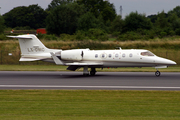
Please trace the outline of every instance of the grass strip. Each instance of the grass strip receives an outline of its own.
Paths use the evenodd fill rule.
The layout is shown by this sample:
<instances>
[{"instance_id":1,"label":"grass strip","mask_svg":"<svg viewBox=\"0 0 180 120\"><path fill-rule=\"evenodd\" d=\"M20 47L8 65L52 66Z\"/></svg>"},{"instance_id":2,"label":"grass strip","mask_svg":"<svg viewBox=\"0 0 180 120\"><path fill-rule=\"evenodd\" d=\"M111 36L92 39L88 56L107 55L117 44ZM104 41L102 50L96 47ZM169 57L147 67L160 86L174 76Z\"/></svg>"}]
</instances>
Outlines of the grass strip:
<instances>
[{"instance_id":1,"label":"grass strip","mask_svg":"<svg viewBox=\"0 0 180 120\"><path fill-rule=\"evenodd\" d=\"M0 71L66 71L67 66L50 65L0 65ZM135 67L137 68L108 68L110 69L106 68L102 69L101 68L97 68L97 71L100 72L152 72L156 71L156 69L152 67L147 67L139 68ZM159 69L159 71L164 72L180 72L180 66L174 66L164 69ZM77 70L79 71L83 71L82 67L81 69Z\"/></svg>"},{"instance_id":2,"label":"grass strip","mask_svg":"<svg viewBox=\"0 0 180 120\"><path fill-rule=\"evenodd\" d=\"M111 119L116 120L122 119L123 120L137 120L141 119L152 120L180 120L180 91L135 91L101 90L0 90L0 119L7 120L25 120L40 119L47 120L51 119L56 120L70 120L75 119L82 120L86 119L87 120L107 120Z\"/></svg>"}]
</instances>

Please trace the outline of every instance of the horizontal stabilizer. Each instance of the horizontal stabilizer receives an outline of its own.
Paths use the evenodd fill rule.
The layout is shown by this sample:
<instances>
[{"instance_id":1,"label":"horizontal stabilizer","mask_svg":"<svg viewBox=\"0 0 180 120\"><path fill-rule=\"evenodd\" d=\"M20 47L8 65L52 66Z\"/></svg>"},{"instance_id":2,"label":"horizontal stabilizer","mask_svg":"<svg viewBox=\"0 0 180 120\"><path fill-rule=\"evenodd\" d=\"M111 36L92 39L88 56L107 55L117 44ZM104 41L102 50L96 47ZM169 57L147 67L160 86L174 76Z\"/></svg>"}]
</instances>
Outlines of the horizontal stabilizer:
<instances>
[{"instance_id":1,"label":"horizontal stabilizer","mask_svg":"<svg viewBox=\"0 0 180 120\"><path fill-rule=\"evenodd\" d=\"M32 39L32 37L30 36L25 35L27 36L24 35L20 35L18 36L6 36L8 37L20 39Z\"/></svg>"}]
</instances>

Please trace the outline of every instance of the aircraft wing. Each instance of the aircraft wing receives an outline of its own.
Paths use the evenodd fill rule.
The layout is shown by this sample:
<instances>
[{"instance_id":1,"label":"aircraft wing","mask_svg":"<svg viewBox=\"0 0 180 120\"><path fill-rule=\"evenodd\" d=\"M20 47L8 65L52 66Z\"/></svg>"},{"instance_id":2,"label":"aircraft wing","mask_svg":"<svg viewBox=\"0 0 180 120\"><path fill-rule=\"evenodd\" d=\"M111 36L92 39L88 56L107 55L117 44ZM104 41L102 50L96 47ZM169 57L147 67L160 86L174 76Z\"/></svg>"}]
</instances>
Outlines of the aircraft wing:
<instances>
[{"instance_id":1,"label":"aircraft wing","mask_svg":"<svg viewBox=\"0 0 180 120\"><path fill-rule=\"evenodd\" d=\"M80 66L76 66L72 65L74 66L70 66L66 69L68 70L75 71L80 68L82 68Z\"/></svg>"},{"instance_id":2,"label":"aircraft wing","mask_svg":"<svg viewBox=\"0 0 180 120\"><path fill-rule=\"evenodd\" d=\"M69 65L73 66L71 65L80 66L100 66L104 64L102 63L83 63L76 62L72 63L66 63L65 65L71 66Z\"/></svg>"},{"instance_id":3,"label":"aircraft wing","mask_svg":"<svg viewBox=\"0 0 180 120\"><path fill-rule=\"evenodd\" d=\"M70 66L66 69L68 70L75 71L75 70L85 66L101 66L104 64L102 63L67 63L64 65Z\"/></svg>"}]
</instances>

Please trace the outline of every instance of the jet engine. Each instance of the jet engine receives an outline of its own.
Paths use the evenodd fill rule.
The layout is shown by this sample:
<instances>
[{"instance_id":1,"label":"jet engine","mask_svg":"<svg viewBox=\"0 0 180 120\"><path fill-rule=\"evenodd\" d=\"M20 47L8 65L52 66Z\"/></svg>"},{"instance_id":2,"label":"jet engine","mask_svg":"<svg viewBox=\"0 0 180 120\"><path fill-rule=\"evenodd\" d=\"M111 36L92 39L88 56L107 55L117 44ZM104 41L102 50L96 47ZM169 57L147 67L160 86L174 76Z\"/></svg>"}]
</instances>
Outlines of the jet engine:
<instances>
[{"instance_id":1,"label":"jet engine","mask_svg":"<svg viewBox=\"0 0 180 120\"><path fill-rule=\"evenodd\" d=\"M83 57L83 51L79 50L65 50L67 51L62 51L61 54L61 59L64 60L68 60L77 61L81 61Z\"/></svg>"}]
</instances>

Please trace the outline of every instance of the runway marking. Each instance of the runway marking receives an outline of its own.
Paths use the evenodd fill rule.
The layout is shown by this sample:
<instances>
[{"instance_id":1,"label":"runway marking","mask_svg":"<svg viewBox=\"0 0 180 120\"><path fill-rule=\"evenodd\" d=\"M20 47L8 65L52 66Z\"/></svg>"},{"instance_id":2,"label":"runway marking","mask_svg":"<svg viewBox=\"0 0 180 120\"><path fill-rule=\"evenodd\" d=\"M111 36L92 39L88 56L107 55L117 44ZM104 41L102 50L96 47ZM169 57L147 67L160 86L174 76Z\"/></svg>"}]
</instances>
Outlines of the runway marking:
<instances>
[{"instance_id":1,"label":"runway marking","mask_svg":"<svg viewBox=\"0 0 180 120\"><path fill-rule=\"evenodd\" d=\"M180 87L168 87L152 86L65 86L49 85L0 85L0 88L4 88L5 87L10 88L8 87L17 88L100 88L109 89L107 88L112 89L180 89Z\"/></svg>"}]
</instances>

